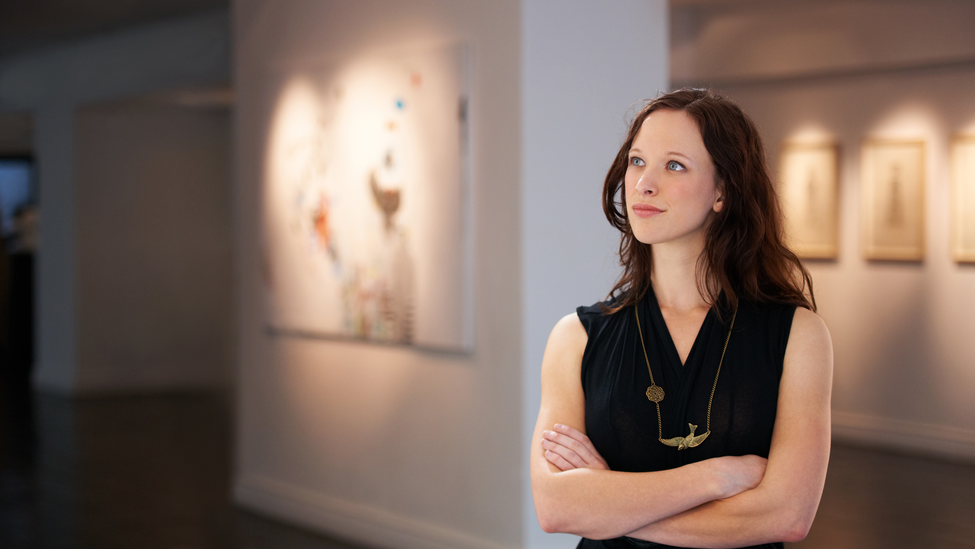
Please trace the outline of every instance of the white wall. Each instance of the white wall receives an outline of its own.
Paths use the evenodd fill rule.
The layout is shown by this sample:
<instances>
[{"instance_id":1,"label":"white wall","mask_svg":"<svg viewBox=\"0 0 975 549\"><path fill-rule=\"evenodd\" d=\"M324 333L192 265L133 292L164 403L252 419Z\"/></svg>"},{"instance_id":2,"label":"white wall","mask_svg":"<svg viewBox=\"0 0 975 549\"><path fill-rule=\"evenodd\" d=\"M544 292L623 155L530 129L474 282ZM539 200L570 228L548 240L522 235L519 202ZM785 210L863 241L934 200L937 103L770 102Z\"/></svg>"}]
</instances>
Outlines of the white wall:
<instances>
[{"instance_id":1,"label":"white wall","mask_svg":"<svg viewBox=\"0 0 975 549\"><path fill-rule=\"evenodd\" d=\"M234 4L238 92L237 181L239 306L239 411L237 501L263 512L365 543L388 547L572 547L576 538L541 534L530 498L527 470L528 438L537 413L540 359L548 332L559 317L605 296L615 275L613 253L617 243L600 210L601 180L621 141L629 105L666 87L667 8L664 1L622 1L599 5L580 1L475 2L374 0L347 6L304 0L241 0ZM263 313L259 216L263 163L274 97L267 92L265 75L304 71L373 51L456 42L469 43L473 54L472 134L475 270L475 347L470 356L432 354L410 349L273 337L267 332Z\"/></svg>"},{"instance_id":2,"label":"white wall","mask_svg":"<svg viewBox=\"0 0 975 549\"><path fill-rule=\"evenodd\" d=\"M0 64L0 112L29 112L34 116L33 151L39 172L40 238L37 266L36 358L35 383L43 389L69 393L78 390L78 299L76 282L78 274L78 253L75 235L78 211L75 179L75 111L78 105L130 97L169 89L226 83L230 76L230 42L227 12L218 11L189 19L139 27L72 44L6 58Z\"/></svg>"},{"instance_id":3,"label":"white wall","mask_svg":"<svg viewBox=\"0 0 975 549\"><path fill-rule=\"evenodd\" d=\"M601 193L604 177L627 132L627 114L640 100L650 98L667 89L668 10L666 2L637 0L600 3L582 1L528 0L522 6L522 205L522 242L523 402L522 435L525 446L529 444L540 404L540 368L548 333L562 316L605 298L619 272L617 255L620 234L609 225L602 211ZM578 537L547 535L539 528L533 507L526 459L523 464L526 547L574 547Z\"/></svg>"},{"instance_id":4,"label":"white wall","mask_svg":"<svg viewBox=\"0 0 975 549\"><path fill-rule=\"evenodd\" d=\"M975 4L941 1L937 2L901 2L889 7L865 1L820 7L814 18L806 6L718 15L702 23L698 36L710 38L683 47L709 59L695 64L699 68L714 61L708 55L718 55L726 64L714 75L760 126L774 170L783 140L813 136L835 140L840 146L840 255L836 261L807 262L815 282L820 312L830 327L835 347L834 434L845 440L970 459L975 458L975 370L972 365L975 354L975 268L954 263L950 256L950 138L957 133L975 131L975 100L968 91L975 87L975 41L968 24L975 19ZM862 257L860 224L861 199L860 146L866 137L908 137L926 141L926 257L921 263L869 262ZM797 41L847 48L854 63L841 62L831 48L791 49L789 67L772 59L765 65L758 44L775 44L785 36L781 28L810 19L811 23ZM712 81L711 73L703 70L693 76L703 83ZM734 59L742 47L749 47L754 55ZM816 22L824 16L832 22L828 31ZM915 69L884 72L883 67L911 67ZM719 29L726 29L721 42L713 39ZM777 56L783 52L771 47L765 56Z\"/></svg>"},{"instance_id":5,"label":"white wall","mask_svg":"<svg viewBox=\"0 0 975 549\"><path fill-rule=\"evenodd\" d=\"M230 384L232 363L231 158L231 116L228 108L192 108L150 101L113 103L81 108L76 114L75 155L77 275L77 360L76 391L83 393L226 387Z\"/></svg>"},{"instance_id":6,"label":"white wall","mask_svg":"<svg viewBox=\"0 0 975 549\"><path fill-rule=\"evenodd\" d=\"M520 373L521 363L519 177L520 158L519 71L519 5L516 1L376 0L349 3L308 0L240 0L234 6L236 49L235 84L238 100L236 225L238 293L238 416L236 500L242 504L283 519L325 530L363 543L402 548L517 547L521 545L521 428ZM471 125L475 280L474 351L466 356L354 343L314 341L268 335L263 313L259 216L263 163L274 96L267 93L265 74L307 70L387 48L417 48L456 43L469 43L473 60Z\"/></svg>"}]
</instances>

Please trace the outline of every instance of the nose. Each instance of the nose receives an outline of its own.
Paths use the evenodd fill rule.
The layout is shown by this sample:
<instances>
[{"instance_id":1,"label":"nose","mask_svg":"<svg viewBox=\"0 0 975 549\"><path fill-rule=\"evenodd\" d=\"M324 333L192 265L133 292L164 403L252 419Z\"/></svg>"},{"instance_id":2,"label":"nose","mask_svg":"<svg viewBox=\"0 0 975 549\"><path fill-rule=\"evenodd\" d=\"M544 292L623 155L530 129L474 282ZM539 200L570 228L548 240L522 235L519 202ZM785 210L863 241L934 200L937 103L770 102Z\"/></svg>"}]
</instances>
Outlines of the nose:
<instances>
[{"instance_id":1,"label":"nose","mask_svg":"<svg viewBox=\"0 0 975 549\"><path fill-rule=\"evenodd\" d=\"M641 194L650 195L656 194L657 190L657 186L654 176L653 178L649 170L644 170L637 182L634 189Z\"/></svg>"}]
</instances>

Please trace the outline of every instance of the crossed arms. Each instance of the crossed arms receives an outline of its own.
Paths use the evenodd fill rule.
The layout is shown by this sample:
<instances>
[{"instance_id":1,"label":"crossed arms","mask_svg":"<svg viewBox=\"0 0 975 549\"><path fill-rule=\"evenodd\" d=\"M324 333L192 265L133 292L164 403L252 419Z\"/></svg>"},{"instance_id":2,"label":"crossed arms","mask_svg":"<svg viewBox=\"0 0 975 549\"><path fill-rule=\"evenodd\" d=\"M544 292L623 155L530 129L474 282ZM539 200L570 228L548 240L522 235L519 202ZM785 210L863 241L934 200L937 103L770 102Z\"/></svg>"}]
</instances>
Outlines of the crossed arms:
<instances>
[{"instance_id":1,"label":"crossed arms","mask_svg":"<svg viewBox=\"0 0 975 549\"><path fill-rule=\"evenodd\" d=\"M585 434L584 397L581 382L581 359L588 337L576 314L565 316L552 331L542 364L542 400L531 449L531 479L536 512L544 531L570 533L596 540L627 536L675 546L729 548L779 541L803 540L816 514L825 479L830 439L830 393L832 378L832 350L828 330L819 316L803 308L796 309L780 382L775 426L768 460L755 456L730 456L715 458L664 471L636 473L610 471Z\"/></svg>"}]
</instances>

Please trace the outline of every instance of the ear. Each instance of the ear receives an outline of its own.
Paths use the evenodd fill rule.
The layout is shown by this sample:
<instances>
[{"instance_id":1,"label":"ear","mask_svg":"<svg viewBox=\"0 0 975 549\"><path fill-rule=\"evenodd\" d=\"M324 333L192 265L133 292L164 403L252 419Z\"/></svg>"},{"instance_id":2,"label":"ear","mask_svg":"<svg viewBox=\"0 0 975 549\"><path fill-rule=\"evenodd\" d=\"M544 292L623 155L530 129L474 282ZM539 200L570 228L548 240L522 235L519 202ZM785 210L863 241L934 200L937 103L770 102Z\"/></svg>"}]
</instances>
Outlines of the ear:
<instances>
[{"instance_id":1,"label":"ear","mask_svg":"<svg viewBox=\"0 0 975 549\"><path fill-rule=\"evenodd\" d=\"M721 211L723 207L724 193L722 184L718 184L716 191L716 197L712 207L713 211L717 213Z\"/></svg>"}]
</instances>

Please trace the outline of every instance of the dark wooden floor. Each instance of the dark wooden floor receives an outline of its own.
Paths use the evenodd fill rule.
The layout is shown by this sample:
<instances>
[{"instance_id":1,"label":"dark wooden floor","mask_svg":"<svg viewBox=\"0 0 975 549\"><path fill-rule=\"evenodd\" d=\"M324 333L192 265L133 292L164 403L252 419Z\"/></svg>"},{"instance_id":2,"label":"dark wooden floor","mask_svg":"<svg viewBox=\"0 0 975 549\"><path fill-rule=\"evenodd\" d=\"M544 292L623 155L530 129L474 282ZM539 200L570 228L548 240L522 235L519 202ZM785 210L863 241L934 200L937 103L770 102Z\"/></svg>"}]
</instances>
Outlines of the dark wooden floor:
<instances>
[{"instance_id":1,"label":"dark wooden floor","mask_svg":"<svg viewBox=\"0 0 975 549\"><path fill-rule=\"evenodd\" d=\"M354 546L272 521L233 507L231 501L231 427L229 399L218 395L155 396L74 400L40 394L27 399L7 393L0 420L0 549L356 549Z\"/></svg>"},{"instance_id":2,"label":"dark wooden floor","mask_svg":"<svg viewBox=\"0 0 975 549\"><path fill-rule=\"evenodd\" d=\"M44 395L28 399L6 396L0 422L0 548L77 549L232 549L355 549L349 545L271 521L235 508L230 502L231 448L230 405L225 397L209 395L72 400ZM835 446L825 492L815 526L806 541L792 546L804 549L847 548L874 549L975 548L975 467L841 446Z\"/></svg>"}]
</instances>

